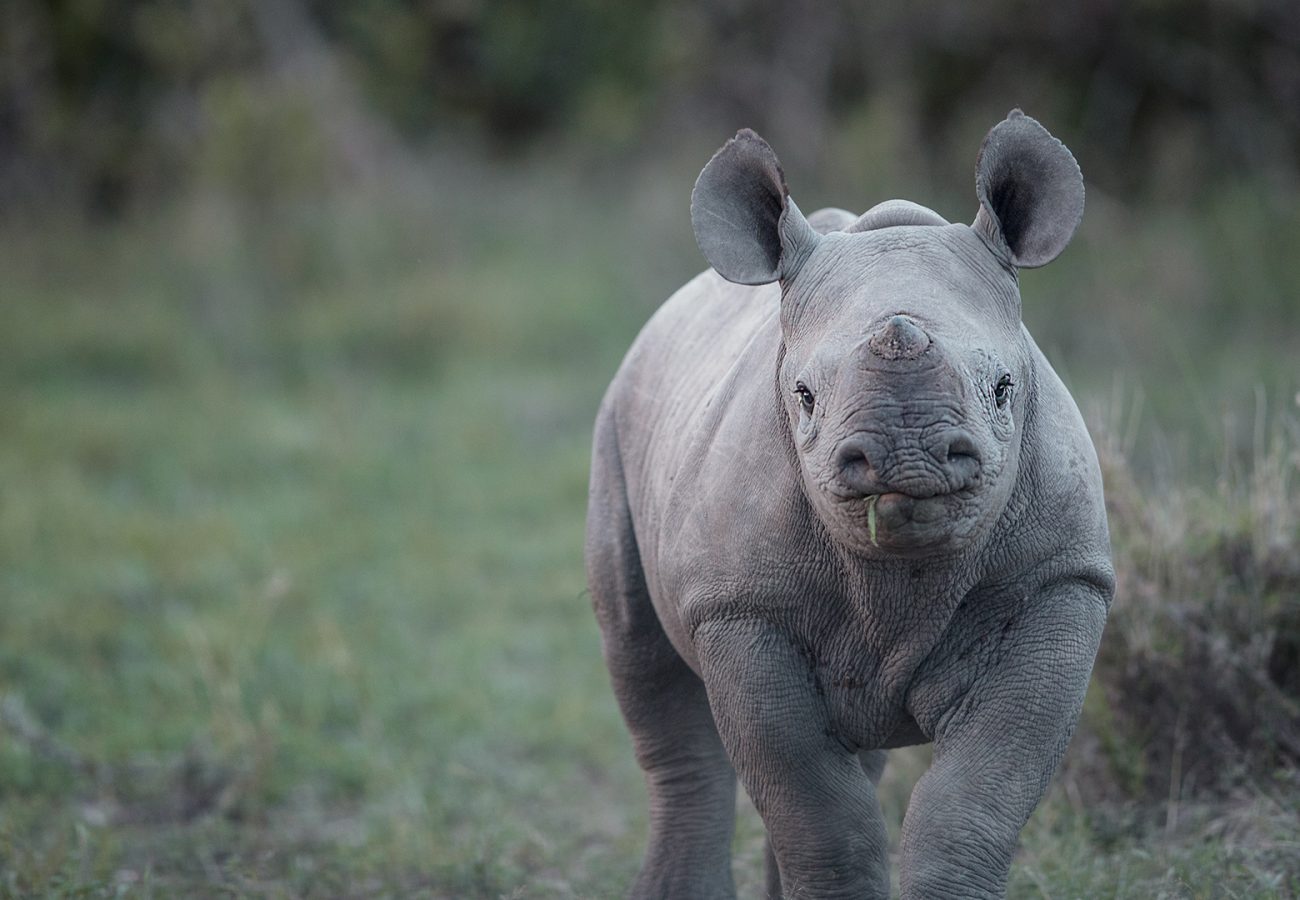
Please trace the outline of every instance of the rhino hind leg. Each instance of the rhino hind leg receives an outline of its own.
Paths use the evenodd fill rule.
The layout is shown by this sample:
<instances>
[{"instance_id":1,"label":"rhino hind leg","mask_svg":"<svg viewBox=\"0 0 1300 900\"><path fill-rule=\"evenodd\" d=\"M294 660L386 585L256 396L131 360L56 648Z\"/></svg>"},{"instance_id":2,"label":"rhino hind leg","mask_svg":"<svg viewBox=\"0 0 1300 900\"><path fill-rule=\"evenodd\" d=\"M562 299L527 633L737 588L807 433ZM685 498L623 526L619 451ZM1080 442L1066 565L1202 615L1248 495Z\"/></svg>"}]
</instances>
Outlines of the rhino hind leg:
<instances>
[{"instance_id":1,"label":"rhino hind leg","mask_svg":"<svg viewBox=\"0 0 1300 900\"><path fill-rule=\"evenodd\" d=\"M642 867L630 894L634 898L734 898L730 851L734 828L736 778L719 737L703 684L675 651L658 620L647 589L631 521L611 418L604 414L597 424L586 545L587 571L592 600L602 632L603 651L615 694L646 778L650 811L649 841Z\"/></svg>"}]
</instances>

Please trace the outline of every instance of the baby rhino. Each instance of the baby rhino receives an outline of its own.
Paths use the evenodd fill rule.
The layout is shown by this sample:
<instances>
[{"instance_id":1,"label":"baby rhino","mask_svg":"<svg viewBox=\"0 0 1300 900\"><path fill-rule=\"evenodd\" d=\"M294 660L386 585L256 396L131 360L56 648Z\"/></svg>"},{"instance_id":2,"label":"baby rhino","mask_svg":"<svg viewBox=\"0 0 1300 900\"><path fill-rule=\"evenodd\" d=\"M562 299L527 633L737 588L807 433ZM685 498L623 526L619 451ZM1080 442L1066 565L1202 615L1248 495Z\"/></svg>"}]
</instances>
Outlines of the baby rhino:
<instances>
[{"instance_id":1,"label":"baby rhino","mask_svg":"<svg viewBox=\"0 0 1300 900\"><path fill-rule=\"evenodd\" d=\"M886 202L859 216L828 208L806 219L789 196L778 159L759 135L743 130L711 159L695 184L691 212L697 242L712 267L668 299L638 337L605 395L595 426L586 551L588 577L612 682L648 784L651 834L634 898L734 896L730 859L737 774L768 828L768 893L789 898L889 896L887 832L874 791L888 748L933 742L933 763L912 792L899 847L903 898L1001 897L1018 836L1064 753L1082 704L1114 586L1099 464L1076 406L1022 323L1017 269L1047 264L1065 248L1082 216L1084 187L1075 159L1039 123L1015 110L987 134L977 161L978 214L969 228L907 201Z\"/></svg>"}]
</instances>

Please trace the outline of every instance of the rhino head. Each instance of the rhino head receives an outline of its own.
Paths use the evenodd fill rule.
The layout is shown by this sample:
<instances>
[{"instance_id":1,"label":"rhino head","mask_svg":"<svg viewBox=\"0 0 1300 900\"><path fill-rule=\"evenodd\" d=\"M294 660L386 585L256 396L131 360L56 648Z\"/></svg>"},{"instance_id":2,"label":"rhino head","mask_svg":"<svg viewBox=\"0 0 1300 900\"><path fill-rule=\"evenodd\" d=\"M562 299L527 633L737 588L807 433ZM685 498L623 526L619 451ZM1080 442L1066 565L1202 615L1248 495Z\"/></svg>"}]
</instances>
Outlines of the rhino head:
<instances>
[{"instance_id":1,"label":"rhino head","mask_svg":"<svg viewBox=\"0 0 1300 900\"><path fill-rule=\"evenodd\" d=\"M986 535L1006 507L1017 478L1027 410L1035 388L1035 350L1021 323L1017 269L1045 265L1063 251L1081 219L1084 195L1081 174L1072 154L1035 120L1016 110L989 132L978 155L976 181L979 210L972 225L950 224L932 210L904 201L885 202L857 218L837 210L820 211L808 221L789 197L780 163L769 145L753 131L742 131L716 154L701 173L692 196L692 219L698 245L720 276L745 286L780 282L782 345L776 376L791 442L799 462L806 495L832 538L867 556L923 556L953 551Z\"/></svg>"}]
</instances>

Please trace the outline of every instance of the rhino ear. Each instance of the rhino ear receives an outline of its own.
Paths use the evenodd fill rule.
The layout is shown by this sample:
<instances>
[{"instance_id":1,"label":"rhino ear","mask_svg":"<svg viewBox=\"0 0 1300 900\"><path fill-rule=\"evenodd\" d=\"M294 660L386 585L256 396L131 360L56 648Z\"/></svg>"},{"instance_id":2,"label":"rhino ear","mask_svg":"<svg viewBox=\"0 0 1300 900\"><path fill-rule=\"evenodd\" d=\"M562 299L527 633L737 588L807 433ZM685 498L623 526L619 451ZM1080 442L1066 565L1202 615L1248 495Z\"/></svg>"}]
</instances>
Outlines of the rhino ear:
<instances>
[{"instance_id":1,"label":"rhino ear","mask_svg":"<svg viewBox=\"0 0 1300 900\"><path fill-rule=\"evenodd\" d=\"M980 207L973 227L1006 253L1008 261L1016 267L1039 267L1053 260L1067 246L1083 215L1084 189L1080 170L1070 151L1038 122L1014 108L1005 120L992 128L984 140L977 161L976 186Z\"/></svg>"},{"instance_id":2,"label":"rhino ear","mask_svg":"<svg viewBox=\"0 0 1300 900\"><path fill-rule=\"evenodd\" d=\"M702 170L692 193L691 218L698 246L714 269L728 281L755 286L794 277L820 238L789 197L780 163L769 145L753 131L745 128L723 146Z\"/></svg>"}]
</instances>

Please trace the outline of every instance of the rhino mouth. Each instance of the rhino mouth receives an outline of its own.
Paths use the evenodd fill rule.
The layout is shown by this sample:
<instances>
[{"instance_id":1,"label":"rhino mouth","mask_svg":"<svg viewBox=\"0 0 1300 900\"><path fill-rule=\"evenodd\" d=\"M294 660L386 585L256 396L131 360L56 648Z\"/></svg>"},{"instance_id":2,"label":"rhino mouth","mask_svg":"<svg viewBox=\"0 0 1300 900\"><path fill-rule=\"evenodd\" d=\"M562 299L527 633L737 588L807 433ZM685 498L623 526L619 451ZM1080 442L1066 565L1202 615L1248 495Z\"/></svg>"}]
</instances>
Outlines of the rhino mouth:
<instances>
[{"instance_id":1,"label":"rhino mouth","mask_svg":"<svg viewBox=\"0 0 1300 900\"><path fill-rule=\"evenodd\" d=\"M974 485L956 486L937 480L928 480L905 486L878 483L865 490L846 486L836 481L831 482L829 486L830 493L839 500L850 503L865 504L879 503L882 499L890 502L906 500L920 501L959 494L968 494L972 492Z\"/></svg>"},{"instance_id":2,"label":"rhino mouth","mask_svg":"<svg viewBox=\"0 0 1300 900\"><path fill-rule=\"evenodd\" d=\"M865 536L873 548L892 549L918 548L944 542L956 528L975 488L966 487L957 490L927 489L906 491L886 490L852 498L846 504L849 514L866 532Z\"/></svg>"}]
</instances>

